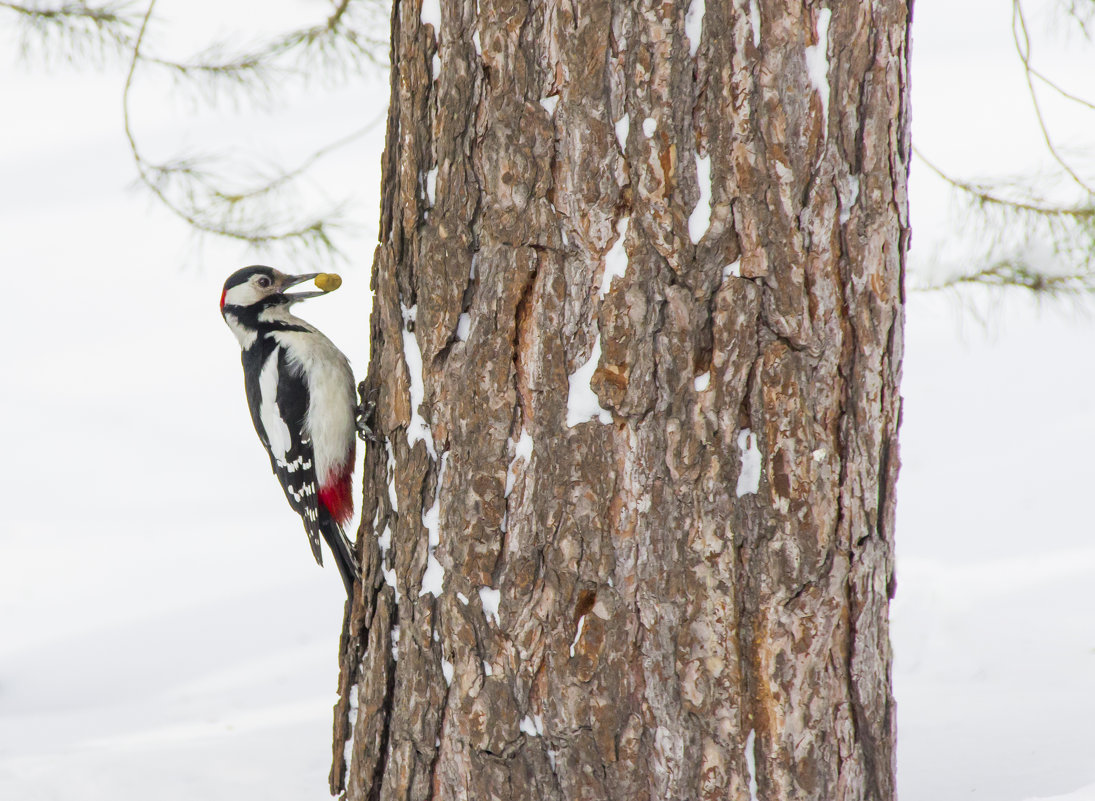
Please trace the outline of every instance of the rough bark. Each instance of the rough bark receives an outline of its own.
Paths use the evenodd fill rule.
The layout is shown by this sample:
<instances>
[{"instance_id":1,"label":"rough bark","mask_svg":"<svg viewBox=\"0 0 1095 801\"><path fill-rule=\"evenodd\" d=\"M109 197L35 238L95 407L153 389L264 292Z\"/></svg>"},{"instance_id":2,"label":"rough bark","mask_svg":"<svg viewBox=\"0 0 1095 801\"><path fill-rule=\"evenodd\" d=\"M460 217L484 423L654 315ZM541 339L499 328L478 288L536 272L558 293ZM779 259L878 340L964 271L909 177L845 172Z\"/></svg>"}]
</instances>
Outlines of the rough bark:
<instances>
[{"instance_id":1,"label":"rough bark","mask_svg":"<svg viewBox=\"0 0 1095 801\"><path fill-rule=\"evenodd\" d=\"M368 382L384 444L367 452L360 547L364 573L343 640L331 786L349 799L749 799L807 799L893 799L895 741L887 604L893 592L893 539L907 213L909 4L895 0L853 3L707 0L698 43L688 38L689 1L443 0L440 32L422 21L419 0L395 0L392 21L392 85ZM568 393L599 348L591 385L604 412L568 426Z\"/></svg>"}]
</instances>

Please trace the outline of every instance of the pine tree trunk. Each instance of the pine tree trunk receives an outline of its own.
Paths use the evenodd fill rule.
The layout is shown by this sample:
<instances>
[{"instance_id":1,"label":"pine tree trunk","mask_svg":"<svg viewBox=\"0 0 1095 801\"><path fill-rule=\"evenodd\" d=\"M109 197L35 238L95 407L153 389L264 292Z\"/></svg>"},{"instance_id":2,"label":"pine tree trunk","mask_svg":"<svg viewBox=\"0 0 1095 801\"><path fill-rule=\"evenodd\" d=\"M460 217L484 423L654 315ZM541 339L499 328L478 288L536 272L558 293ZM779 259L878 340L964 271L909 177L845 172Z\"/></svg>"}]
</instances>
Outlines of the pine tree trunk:
<instances>
[{"instance_id":1,"label":"pine tree trunk","mask_svg":"<svg viewBox=\"0 0 1095 801\"><path fill-rule=\"evenodd\" d=\"M893 540L907 214L909 4L898 0L832 4L737 0L598 0L443 0L438 36L416 0L394 0L392 86L367 386L378 402L377 426L386 443L367 450L360 542L364 574L343 641L331 787L351 799L681 799L894 799L895 733L887 607L893 592Z\"/></svg>"}]
</instances>

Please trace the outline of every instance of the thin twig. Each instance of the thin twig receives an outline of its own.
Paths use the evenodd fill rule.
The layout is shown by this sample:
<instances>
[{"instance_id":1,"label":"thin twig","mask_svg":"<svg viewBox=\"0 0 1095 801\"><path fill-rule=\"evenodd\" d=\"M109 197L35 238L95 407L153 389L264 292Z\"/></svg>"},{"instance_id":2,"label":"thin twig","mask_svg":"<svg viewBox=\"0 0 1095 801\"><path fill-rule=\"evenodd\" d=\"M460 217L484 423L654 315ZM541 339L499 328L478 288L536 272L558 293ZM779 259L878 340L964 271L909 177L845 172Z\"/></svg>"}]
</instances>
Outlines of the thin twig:
<instances>
[{"instance_id":1,"label":"thin twig","mask_svg":"<svg viewBox=\"0 0 1095 801\"><path fill-rule=\"evenodd\" d=\"M1013 17L1012 22L1013 36L1017 52L1024 67L1024 75L1038 124L1047 148L1054 159L1076 183L1089 195L1095 195L1095 192L1059 153L1048 130L1033 82L1031 59L1031 45L1028 28L1020 0L1013 0Z\"/></svg>"}]
</instances>

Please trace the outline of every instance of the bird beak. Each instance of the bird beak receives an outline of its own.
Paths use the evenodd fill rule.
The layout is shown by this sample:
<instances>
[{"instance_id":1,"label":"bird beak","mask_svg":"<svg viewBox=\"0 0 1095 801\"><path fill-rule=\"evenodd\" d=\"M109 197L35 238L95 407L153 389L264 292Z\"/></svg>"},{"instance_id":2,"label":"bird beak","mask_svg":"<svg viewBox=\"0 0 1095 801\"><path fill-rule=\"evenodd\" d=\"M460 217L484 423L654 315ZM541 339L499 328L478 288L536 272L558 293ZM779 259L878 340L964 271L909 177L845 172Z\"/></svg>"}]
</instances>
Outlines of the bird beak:
<instances>
[{"instance_id":1,"label":"bird beak","mask_svg":"<svg viewBox=\"0 0 1095 801\"><path fill-rule=\"evenodd\" d=\"M325 291L315 291L305 292L287 293L283 292L290 287L315 279L322 274L306 274L297 276L288 276L288 279L282 287L283 295L293 303L327 294Z\"/></svg>"}]
</instances>

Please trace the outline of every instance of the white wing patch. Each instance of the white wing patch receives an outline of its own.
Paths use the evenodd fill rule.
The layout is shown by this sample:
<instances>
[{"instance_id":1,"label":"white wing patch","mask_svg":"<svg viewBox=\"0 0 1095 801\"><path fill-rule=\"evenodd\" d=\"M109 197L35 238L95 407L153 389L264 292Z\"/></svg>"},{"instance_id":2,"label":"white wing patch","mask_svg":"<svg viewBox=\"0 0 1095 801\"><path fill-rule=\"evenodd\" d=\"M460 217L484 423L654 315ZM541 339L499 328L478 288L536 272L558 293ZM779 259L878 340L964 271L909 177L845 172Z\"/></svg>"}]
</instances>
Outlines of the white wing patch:
<instances>
[{"instance_id":1,"label":"white wing patch","mask_svg":"<svg viewBox=\"0 0 1095 801\"><path fill-rule=\"evenodd\" d=\"M278 366L280 347L275 347L263 366L259 377L260 401L260 420L266 433L271 452L279 462L284 462L286 454L291 447L291 438L287 423L282 419L277 403L277 395L279 379Z\"/></svg>"}]
</instances>

